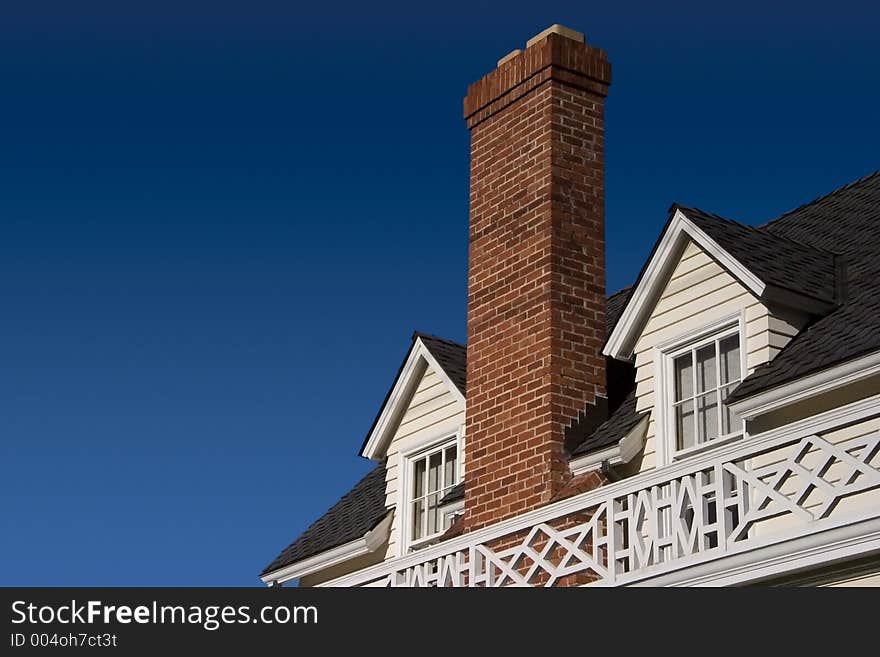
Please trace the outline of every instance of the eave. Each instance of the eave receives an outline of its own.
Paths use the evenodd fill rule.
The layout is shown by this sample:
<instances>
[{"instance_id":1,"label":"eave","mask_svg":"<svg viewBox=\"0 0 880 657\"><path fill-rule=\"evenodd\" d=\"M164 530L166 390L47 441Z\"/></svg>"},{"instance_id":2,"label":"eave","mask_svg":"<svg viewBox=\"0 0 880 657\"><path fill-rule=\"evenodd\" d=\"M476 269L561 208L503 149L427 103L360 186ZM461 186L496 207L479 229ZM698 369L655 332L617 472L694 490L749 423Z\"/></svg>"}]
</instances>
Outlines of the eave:
<instances>
[{"instance_id":1,"label":"eave","mask_svg":"<svg viewBox=\"0 0 880 657\"><path fill-rule=\"evenodd\" d=\"M370 460L381 461L403 414L424 373L429 367L441 377L449 391L464 405L465 401L464 395L449 377L419 336L416 336L396 378L365 441L360 454Z\"/></svg>"},{"instance_id":2,"label":"eave","mask_svg":"<svg viewBox=\"0 0 880 657\"><path fill-rule=\"evenodd\" d=\"M728 404L731 409L745 420L750 420L770 412L811 399L823 394L875 376L880 376L880 350L861 357L853 359L808 375L803 376L788 383L771 388L742 399Z\"/></svg>"},{"instance_id":3,"label":"eave","mask_svg":"<svg viewBox=\"0 0 880 657\"><path fill-rule=\"evenodd\" d=\"M387 516L373 529L360 538L307 558L261 576L261 580L268 585L273 586L323 570L355 558L371 554L389 539L393 512L389 512Z\"/></svg>"},{"instance_id":4,"label":"eave","mask_svg":"<svg viewBox=\"0 0 880 657\"><path fill-rule=\"evenodd\" d=\"M674 210L626 303L619 319L610 334L603 349L604 355L620 360L632 361L635 344L674 269L678 263L689 241L693 242L747 289L753 295L768 306L783 305L811 314L823 314L834 308L833 304L772 283L763 279L723 248L711 236L688 217L684 209L674 206Z\"/></svg>"},{"instance_id":5,"label":"eave","mask_svg":"<svg viewBox=\"0 0 880 657\"><path fill-rule=\"evenodd\" d=\"M627 463L641 451L644 446L648 425L649 415L645 414L627 434L616 443L610 446L572 459L569 464L571 472L575 476L600 469L605 462L612 466L621 465Z\"/></svg>"}]
</instances>

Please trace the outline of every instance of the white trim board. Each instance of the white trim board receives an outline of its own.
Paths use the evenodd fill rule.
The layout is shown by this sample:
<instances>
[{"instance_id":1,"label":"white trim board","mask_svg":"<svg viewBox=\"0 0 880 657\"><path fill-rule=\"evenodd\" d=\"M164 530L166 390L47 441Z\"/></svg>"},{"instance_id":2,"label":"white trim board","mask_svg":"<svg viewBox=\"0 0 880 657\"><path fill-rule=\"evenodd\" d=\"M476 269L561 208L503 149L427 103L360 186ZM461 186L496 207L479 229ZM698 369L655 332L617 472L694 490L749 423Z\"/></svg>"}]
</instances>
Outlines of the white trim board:
<instances>
[{"instance_id":1,"label":"white trim board","mask_svg":"<svg viewBox=\"0 0 880 657\"><path fill-rule=\"evenodd\" d=\"M393 512L389 512L379 524L360 538L307 558L261 576L261 580L265 583L273 586L317 572L357 557L372 553L388 540L390 533Z\"/></svg>"},{"instance_id":2,"label":"white trim board","mask_svg":"<svg viewBox=\"0 0 880 657\"><path fill-rule=\"evenodd\" d=\"M880 552L880 518L866 517L791 539L752 547L745 551L728 555L712 560L707 559L662 575L642 578L626 585L631 586L715 587L740 585L779 577L812 568L823 567L844 561L859 558Z\"/></svg>"},{"instance_id":3,"label":"white trim board","mask_svg":"<svg viewBox=\"0 0 880 657\"><path fill-rule=\"evenodd\" d=\"M728 271L756 297L761 298L765 291L766 285L692 222L680 209L676 209L641 277L622 313L603 350L604 355L621 360L631 360L634 347L638 337L689 241L693 242Z\"/></svg>"},{"instance_id":4,"label":"white trim board","mask_svg":"<svg viewBox=\"0 0 880 657\"><path fill-rule=\"evenodd\" d=\"M671 410L674 386L672 361L677 351L687 348L704 340L728 333L739 335L740 369L742 378L747 376L747 342L745 313L741 310L676 336L655 346L653 352L655 403L653 407L654 419L654 432L656 467L665 465L677 459L685 458L688 453L675 450L674 414ZM699 450L711 449L719 445L710 441L702 444ZM745 434L745 425L740 433Z\"/></svg>"},{"instance_id":5,"label":"white trim board","mask_svg":"<svg viewBox=\"0 0 880 657\"><path fill-rule=\"evenodd\" d=\"M841 422L854 423L880 414L880 394L830 410L785 426L728 443L660 467L647 470L628 478L555 502L461 536L449 539L437 545L325 582L322 586L334 587L357 586L385 576L396 570L401 570L459 550L522 530L527 530L548 519L579 512L624 492L631 492L666 483L685 474L737 454L761 452L765 445L783 438L801 436L807 433L820 433L840 426Z\"/></svg>"},{"instance_id":6,"label":"white trim board","mask_svg":"<svg viewBox=\"0 0 880 657\"><path fill-rule=\"evenodd\" d=\"M397 556L401 557L408 553L415 545L437 539L443 533L413 541L410 537L411 508L410 492L412 485L412 475L411 471L413 460L421 454L438 449L446 449L454 444L457 452L456 477L457 483L461 483L463 479L463 457L462 430L442 430L426 436L417 442L413 442L401 448L397 455L398 480L397 505L399 522L397 546Z\"/></svg>"},{"instance_id":7,"label":"white trim board","mask_svg":"<svg viewBox=\"0 0 880 657\"><path fill-rule=\"evenodd\" d=\"M465 397L432 355L420 337L416 337L405 362L386 402L382 408L376 423L369 435L361 454L366 458L376 461L381 461L403 414L425 371L430 366L441 378L448 389L464 407Z\"/></svg>"},{"instance_id":8,"label":"white trim board","mask_svg":"<svg viewBox=\"0 0 880 657\"><path fill-rule=\"evenodd\" d=\"M797 379L789 383L756 394L727 405L745 420L751 420L765 414L817 396L876 375L880 375L880 350L870 354Z\"/></svg>"}]
</instances>

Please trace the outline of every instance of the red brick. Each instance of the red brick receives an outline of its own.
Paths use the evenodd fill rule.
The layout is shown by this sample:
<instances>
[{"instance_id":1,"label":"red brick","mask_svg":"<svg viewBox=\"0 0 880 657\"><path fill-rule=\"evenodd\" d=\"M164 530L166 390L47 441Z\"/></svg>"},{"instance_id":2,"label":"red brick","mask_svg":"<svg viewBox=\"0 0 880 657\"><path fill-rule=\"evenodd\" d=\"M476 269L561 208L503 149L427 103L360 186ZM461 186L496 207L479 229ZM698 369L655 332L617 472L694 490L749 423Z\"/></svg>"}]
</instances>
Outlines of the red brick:
<instances>
[{"instance_id":1,"label":"red brick","mask_svg":"<svg viewBox=\"0 0 880 657\"><path fill-rule=\"evenodd\" d=\"M545 504L563 493L570 477L563 448L565 427L598 395L604 395L605 361L600 351L605 338L604 222L604 101L610 82L610 65L603 51L552 33L470 86L463 104L471 136L470 241L468 308L465 529L470 531Z\"/></svg>"}]
</instances>

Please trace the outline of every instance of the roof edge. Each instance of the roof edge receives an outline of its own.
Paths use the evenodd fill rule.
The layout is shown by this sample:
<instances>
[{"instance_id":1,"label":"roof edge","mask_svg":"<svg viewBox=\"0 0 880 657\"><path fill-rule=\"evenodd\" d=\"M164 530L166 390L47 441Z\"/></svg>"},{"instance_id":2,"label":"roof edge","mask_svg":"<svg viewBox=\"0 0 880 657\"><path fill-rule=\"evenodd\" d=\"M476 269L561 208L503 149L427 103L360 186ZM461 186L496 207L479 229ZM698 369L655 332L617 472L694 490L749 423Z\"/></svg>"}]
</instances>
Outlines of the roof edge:
<instances>
[{"instance_id":1,"label":"roof edge","mask_svg":"<svg viewBox=\"0 0 880 657\"><path fill-rule=\"evenodd\" d=\"M837 188L810 201L793 208L766 222L757 226L759 228L771 228L775 222L786 218L811 206L822 202L836 195L847 191L873 179L874 178L880 176L880 169L865 175L857 179L844 184Z\"/></svg>"},{"instance_id":2,"label":"roof edge","mask_svg":"<svg viewBox=\"0 0 880 657\"><path fill-rule=\"evenodd\" d=\"M352 541L336 546L301 560L286 565L272 571L264 570L259 577L264 583L270 586L278 586L288 581L302 577L367 554L374 552L389 538L393 511L389 511L374 527L361 537Z\"/></svg>"},{"instance_id":3,"label":"roof edge","mask_svg":"<svg viewBox=\"0 0 880 657\"><path fill-rule=\"evenodd\" d=\"M425 370L430 366L442 378L452 394L463 404L465 403L464 395L451 379L448 373L437 360L422 340L428 336L414 331L410 347L362 445L360 455L370 460L379 461L385 456L383 450L389 439L388 434L401 414L401 405L407 403ZM458 344L441 338L436 338L450 344Z\"/></svg>"},{"instance_id":4,"label":"roof edge","mask_svg":"<svg viewBox=\"0 0 880 657\"><path fill-rule=\"evenodd\" d=\"M603 354L616 359L630 361L632 356L633 334L640 329L657 300L660 290L683 252L688 239L693 241L758 298L763 297L767 284L755 275L687 217L684 206L674 203L670 208L670 216L636 282L614 327L610 333L603 348Z\"/></svg>"},{"instance_id":5,"label":"roof edge","mask_svg":"<svg viewBox=\"0 0 880 657\"><path fill-rule=\"evenodd\" d=\"M874 350L828 367L809 372L791 380L766 389L761 389L741 399L735 398L735 389L726 404L743 419L750 420L770 412L810 399L819 395L880 374L880 350Z\"/></svg>"},{"instance_id":6,"label":"roof edge","mask_svg":"<svg viewBox=\"0 0 880 657\"><path fill-rule=\"evenodd\" d=\"M591 451L572 457L569 461L569 467L573 475L577 476L601 468L605 462L612 466L625 464L632 460L644 447L650 413L642 413L636 422L619 441L611 445Z\"/></svg>"}]
</instances>

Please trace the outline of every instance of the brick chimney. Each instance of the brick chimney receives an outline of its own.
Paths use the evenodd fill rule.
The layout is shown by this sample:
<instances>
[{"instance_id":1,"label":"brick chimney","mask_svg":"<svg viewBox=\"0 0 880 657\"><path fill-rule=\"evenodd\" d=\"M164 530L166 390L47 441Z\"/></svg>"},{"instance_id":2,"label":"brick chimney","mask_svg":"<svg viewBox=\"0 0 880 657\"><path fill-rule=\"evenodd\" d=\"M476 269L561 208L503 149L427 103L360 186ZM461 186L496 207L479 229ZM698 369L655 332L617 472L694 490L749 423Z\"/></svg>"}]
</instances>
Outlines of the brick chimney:
<instances>
[{"instance_id":1,"label":"brick chimney","mask_svg":"<svg viewBox=\"0 0 880 657\"><path fill-rule=\"evenodd\" d=\"M564 428L598 396L605 396L605 361L600 351L605 338L604 207L604 102L612 76L605 52L584 43L584 35L556 24L498 62L497 68L470 86L464 101L464 113L471 135L470 208L468 305L465 529L471 531L543 505L559 492L570 476L564 446Z\"/></svg>"}]
</instances>

